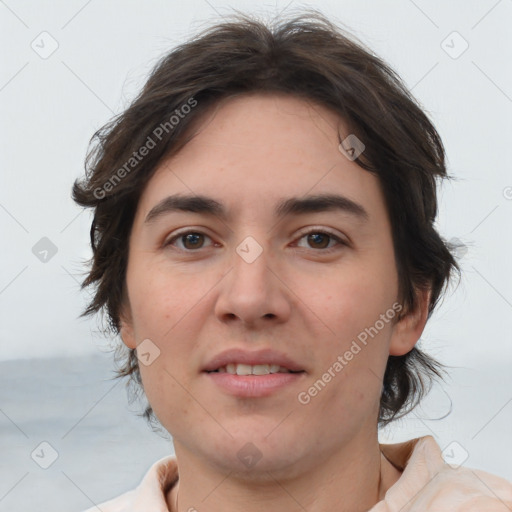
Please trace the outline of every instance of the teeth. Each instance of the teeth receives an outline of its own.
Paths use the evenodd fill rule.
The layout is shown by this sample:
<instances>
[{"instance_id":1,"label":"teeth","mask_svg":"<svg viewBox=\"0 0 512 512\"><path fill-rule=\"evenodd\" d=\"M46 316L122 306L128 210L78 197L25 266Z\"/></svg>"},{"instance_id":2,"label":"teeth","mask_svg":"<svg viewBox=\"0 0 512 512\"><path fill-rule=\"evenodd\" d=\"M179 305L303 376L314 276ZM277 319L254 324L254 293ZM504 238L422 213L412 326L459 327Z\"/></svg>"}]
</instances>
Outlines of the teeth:
<instances>
[{"instance_id":1,"label":"teeth","mask_svg":"<svg viewBox=\"0 0 512 512\"><path fill-rule=\"evenodd\" d=\"M252 373L252 369L251 365L239 364L237 365L236 366L236 374L239 375L249 375Z\"/></svg>"},{"instance_id":2,"label":"teeth","mask_svg":"<svg viewBox=\"0 0 512 512\"><path fill-rule=\"evenodd\" d=\"M249 369L253 371L251 373L254 375L266 375L270 373L270 366L268 365L254 365L253 367L249 366Z\"/></svg>"},{"instance_id":3,"label":"teeth","mask_svg":"<svg viewBox=\"0 0 512 512\"><path fill-rule=\"evenodd\" d=\"M220 367L217 371L220 373L228 373L234 375L266 375L272 373L289 373L289 370L285 368L278 365L270 365L266 364L258 365L252 365L244 364L230 363L224 367Z\"/></svg>"}]
</instances>

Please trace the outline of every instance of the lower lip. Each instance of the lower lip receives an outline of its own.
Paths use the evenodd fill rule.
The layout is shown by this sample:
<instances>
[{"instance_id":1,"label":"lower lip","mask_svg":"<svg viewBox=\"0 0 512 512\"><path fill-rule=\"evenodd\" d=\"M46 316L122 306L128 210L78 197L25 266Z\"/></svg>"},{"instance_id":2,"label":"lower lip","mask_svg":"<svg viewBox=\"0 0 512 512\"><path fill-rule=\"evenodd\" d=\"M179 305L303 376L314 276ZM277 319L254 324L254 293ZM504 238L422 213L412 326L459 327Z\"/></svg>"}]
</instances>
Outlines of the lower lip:
<instances>
[{"instance_id":1,"label":"lower lip","mask_svg":"<svg viewBox=\"0 0 512 512\"><path fill-rule=\"evenodd\" d=\"M277 373L257 376L253 375L235 375L227 373L210 372L205 374L212 379L223 390L232 395L240 397L265 397L287 386L297 382L303 377L304 372L298 373Z\"/></svg>"}]
</instances>

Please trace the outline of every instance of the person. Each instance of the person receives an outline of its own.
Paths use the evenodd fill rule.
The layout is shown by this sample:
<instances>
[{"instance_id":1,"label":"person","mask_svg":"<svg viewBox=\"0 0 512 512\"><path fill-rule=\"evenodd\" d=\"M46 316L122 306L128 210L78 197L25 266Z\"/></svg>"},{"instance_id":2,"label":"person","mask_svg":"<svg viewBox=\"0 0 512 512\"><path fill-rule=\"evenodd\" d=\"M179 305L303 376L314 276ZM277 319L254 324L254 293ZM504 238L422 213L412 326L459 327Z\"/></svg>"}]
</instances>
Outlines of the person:
<instances>
[{"instance_id":1,"label":"person","mask_svg":"<svg viewBox=\"0 0 512 512\"><path fill-rule=\"evenodd\" d=\"M378 429L410 412L444 372L443 366L417 346L424 328L458 267L449 246L435 230L438 182L446 178L445 151L436 129L394 71L360 42L313 10L293 17L265 23L242 13L209 28L161 58L131 106L96 133L87 160L87 175L73 184L73 198L79 205L95 209L91 228L92 266L82 286L96 285L95 294L83 316L106 310L110 332L120 335L123 366L118 372L143 392L148 401L144 415L151 425L159 422L171 435L176 454L155 462L137 488L89 510L116 511L328 511L350 512L503 511L512 509L512 484L497 475L446 462L433 435L394 444L379 444Z\"/></svg>"}]
</instances>

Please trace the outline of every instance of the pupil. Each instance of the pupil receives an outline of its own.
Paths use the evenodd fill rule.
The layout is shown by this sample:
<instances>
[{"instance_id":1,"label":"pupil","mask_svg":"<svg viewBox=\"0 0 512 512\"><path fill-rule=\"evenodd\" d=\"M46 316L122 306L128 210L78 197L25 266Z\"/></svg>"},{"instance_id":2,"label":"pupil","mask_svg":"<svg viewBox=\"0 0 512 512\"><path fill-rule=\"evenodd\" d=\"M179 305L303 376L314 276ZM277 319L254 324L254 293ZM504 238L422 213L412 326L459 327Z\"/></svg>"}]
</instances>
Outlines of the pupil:
<instances>
[{"instance_id":1,"label":"pupil","mask_svg":"<svg viewBox=\"0 0 512 512\"><path fill-rule=\"evenodd\" d=\"M185 245L188 249L187 245L190 241L192 244L192 248L198 247L197 246L198 239L203 235L196 233L190 233L185 236Z\"/></svg>"},{"instance_id":2,"label":"pupil","mask_svg":"<svg viewBox=\"0 0 512 512\"><path fill-rule=\"evenodd\" d=\"M321 247L323 248L327 246L328 244L328 236L324 234L320 233L316 233L318 234L313 234L309 235L310 241L312 241L314 243L321 243L321 239L323 238L327 243L324 243Z\"/></svg>"}]
</instances>

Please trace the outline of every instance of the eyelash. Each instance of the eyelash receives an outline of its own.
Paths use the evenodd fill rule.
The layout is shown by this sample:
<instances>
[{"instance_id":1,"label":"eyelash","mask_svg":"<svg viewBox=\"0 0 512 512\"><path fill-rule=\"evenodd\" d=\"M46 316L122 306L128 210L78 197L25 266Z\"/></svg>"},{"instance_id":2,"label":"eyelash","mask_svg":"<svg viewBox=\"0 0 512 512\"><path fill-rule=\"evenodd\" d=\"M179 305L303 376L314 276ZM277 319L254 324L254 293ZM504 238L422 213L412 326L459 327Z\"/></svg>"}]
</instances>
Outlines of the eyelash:
<instances>
[{"instance_id":1,"label":"eyelash","mask_svg":"<svg viewBox=\"0 0 512 512\"><path fill-rule=\"evenodd\" d=\"M301 233L298 239L300 240L305 237L312 234L317 234L326 235L339 244L333 247L322 249L310 249L316 252L330 253L340 248L338 246L346 246L350 245L345 241L333 233L327 230L323 229L309 229L311 230ZM164 247L171 246L175 241L184 237L189 234L194 234L203 235L211 239L208 235L198 230L189 230L178 233L164 243ZM179 248L175 250L189 253L198 252L201 248L196 250L192 249L183 249Z\"/></svg>"}]
</instances>

